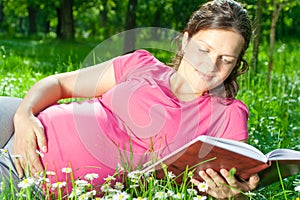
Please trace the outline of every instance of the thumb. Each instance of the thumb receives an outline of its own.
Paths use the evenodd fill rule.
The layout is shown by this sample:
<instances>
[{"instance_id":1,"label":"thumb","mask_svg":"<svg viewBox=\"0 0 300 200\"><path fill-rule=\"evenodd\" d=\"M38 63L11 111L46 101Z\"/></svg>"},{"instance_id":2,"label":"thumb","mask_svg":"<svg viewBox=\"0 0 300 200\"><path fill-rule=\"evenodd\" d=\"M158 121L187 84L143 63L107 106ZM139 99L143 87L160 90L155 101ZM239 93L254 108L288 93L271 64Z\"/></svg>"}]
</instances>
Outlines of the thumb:
<instances>
[{"instance_id":1,"label":"thumb","mask_svg":"<svg viewBox=\"0 0 300 200\"><path fill-rule=\"evenodd\" d=\"M35 133L36 135L38 148L45 153L47 152L47 142L46 137L44 132L44 128L42 127L37 128L35 129Z\"/></svg>"},{"instance_id":2,"label":"thumb","mask_svg":"<svg viewBox=\"0 0 300 200\"><path fill-rule=\"evenodd\" d=\"M251 190L255 189L257 186L260 180L259 176L257 175L259 174L256 174L254 175L249 178L248 185L250 189Z\"/></svg>"}]
</instances>

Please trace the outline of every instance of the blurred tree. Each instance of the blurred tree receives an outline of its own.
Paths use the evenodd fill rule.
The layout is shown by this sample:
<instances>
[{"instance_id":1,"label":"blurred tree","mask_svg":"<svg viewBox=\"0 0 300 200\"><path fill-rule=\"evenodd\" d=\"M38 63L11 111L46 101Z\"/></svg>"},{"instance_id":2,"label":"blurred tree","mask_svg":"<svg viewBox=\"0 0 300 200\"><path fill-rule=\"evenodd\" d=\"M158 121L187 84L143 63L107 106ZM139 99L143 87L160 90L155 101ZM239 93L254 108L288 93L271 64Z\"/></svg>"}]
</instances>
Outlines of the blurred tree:
<instances>
[{"instance_id":1,"label":"blurred tree","mask_svg":"<svg viewBox=\"0 0 300 200\"><path fill-rule=\"evenodd\" d=\"M273 0L273 7L271 24L270 33L270 40L269 55L268 72L267 80L267 84L269 84L271 79L271 73L273 69L273 60L274 48L275 42L276 26L278 19L279 15L281 11L284 7L286 5L287 1L284 1L278 2L278 0Z\"/></svg>"},{"instance_id":2,"label":"blurred tree","mask_svg":"<svg viewBox=\"0 0 300 200\"><path fill-rule=\"evenodd\" d=\"M129 30L135 28L136 28L136 13L138 2L138 0L129 0L127 8L127 15L126 19L125 30ZM135 42L136 38L135 31L127 31L125 34L124 43L124 47L123 52L126 53L131 51L135 49Z\"/></svg>"},{"instance_id":3,"label":"blurred tree","mask_svg":"<svg viewBox=\"0 0 300 200\"><path fill-rule=\"evenodd\" d=\"M31 35L36 34L37 32L37 15L39 8L39 6L38 1L34 0L27 0L28 19L28 34Z\"/></svg>"},{"instance_id":4,"label":"blurred tree","mask_svg":"<svg viewBox=\"0 0 300 200\"><path fill-rule=\"evenodd\" d=\"M137 27L147 26L160 27L174 29L179 31L183 30L191 13L207 0L153 0L149 1L137 0L125 0L121 1L113 0L0 0L0 30L2 34L8 34L12 36L20 33L24 34L47 33L51 32L51 34L63 39L70 38L88 38L102 40L119 32ZM260 40L270 42L270 35L272 18L270 17L273 10L273 0L240 0L246 5L252 6L249 12L252 18L256 17L254 26L256 31L253 38L254 45L252 65L255 67L260 59L257 58ZM300 33L300 23L299 12L300 8L299 1L287 0L276 0L276 4L288 2L280 13L278 17L275 29L276 38L287 39L291 36L298 36ZM261 19L261 23L259 22L260 14L259 14L262 9ZM153 32L153 37L156 34L162 34ZM297 6L290 6L295 3ZM134 9L131 13L129 9ZM261 28L261 37L259 33ZM132 24L135 20L135 25ZM263 5L259 6L261 2Z\"/></svg>"},{"instance_id":5,"label":"blurred tree","mask_svg":"<svg viewBox=\"0 0 300 200\"><path fill-rule=\"evenodd\" d=\"M259 52L259 48L261 36L262 32L261 33L262 17L262 12L263 8L262 4L263 0L257 0L256 9L255 15L256 17L254 21L254 27L253 25L254 30L253 37L253 46L252 57L252 61L251 61L254 72L257 73L258 58Z\"/></svg>"},{"instance_id":6,"label":"blurred tree","mask_svg":"<svg viewBox=\"0 0 300 200\"><path fill-rule=\"evenodd\" d=\"M61 0L60 2L60 6L58 10L58 18L60 23L58 23L59 27L60 27L60 31L58 35L60 39L65 40L73 40L75 35L74 19L73 14L73 0Z\"/></svg>"},{"instance_id":7,"label":"blurred tree","mask_svg":"<svg viewBox=\"0 0 300 200\"><path fill-rule=\"evenodd\" d=\"M0 2L0 32L2 27L3 29L4 23L4 15L3 8L3 4L4 3Z\"/></svg>"},{"instance_id":8,"label":"blurred tree","mask_svg":"<svg viewBox=\"0 0 300 200\"><path fill-rule=\"evenodd\" d=\"M288 10L294 7L300 3L299 1L287 0L272 0L272 6L270 7L272 12L272 17L270 31L269 56L268 71L267 80L267 84L269 84L271 80L271 76L273 69L273 64L274 50L276 35L276 27L278 20L280 14L282 10Z\"/></svg>"},{"instance_id":9,"label":"blurred tree","mask_svg":"<svg viewBox=\"0 0 300 200\"><path fill-rule=\"evenodd\" d=\"M16 1L11 0L7 0L2 2L3 4L3 10L5 17L5 23L3 20L3 23L7 24L7 26L6 33L9 35L15 35L16 33L20 33L24 34L25 32L25 22L24 18L26 17L27 11L27 4L25 0L14 0ZM14 5L19 5L17 6Z\"/></svg>"}]
</instances>

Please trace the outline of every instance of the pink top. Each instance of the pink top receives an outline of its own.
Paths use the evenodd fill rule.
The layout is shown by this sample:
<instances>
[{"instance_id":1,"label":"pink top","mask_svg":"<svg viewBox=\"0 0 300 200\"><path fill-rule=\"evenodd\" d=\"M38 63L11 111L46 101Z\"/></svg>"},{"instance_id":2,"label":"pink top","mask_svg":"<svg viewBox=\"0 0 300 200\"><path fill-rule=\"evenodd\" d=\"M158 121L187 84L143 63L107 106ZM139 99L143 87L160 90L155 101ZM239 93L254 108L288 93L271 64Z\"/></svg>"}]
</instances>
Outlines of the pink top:
<instances>
[{"instance_id":1,"label":"pink top","mask_svg":"<svg viewBox=\"0 0 300 200\"><path fill-rule=\"evenodd\" d=\"M234 100L229 104L222 103L216 98L205 95L188 102L180 101L172 94L169 81L171 76L175 71L159 61L148 52L143 50L115 58L113 62L117 85L107 92L102 97L78 103L55 105L48 108L39 114L39 118L45 127L49 151L42 160L47 170L53 170L57 172L57 177L61 182L67 176L61 172L61 168L71 165L76 179L88 173L97 172L100 177L97 183L103 183L103 178L113 174L118 164L130 163L135 166L146 162L152 152L161 157L171 152L200 135L207 135L238 140L246 140L248 135L247 128L248 109L240 100Z\"/></svg>"}]
</instances>

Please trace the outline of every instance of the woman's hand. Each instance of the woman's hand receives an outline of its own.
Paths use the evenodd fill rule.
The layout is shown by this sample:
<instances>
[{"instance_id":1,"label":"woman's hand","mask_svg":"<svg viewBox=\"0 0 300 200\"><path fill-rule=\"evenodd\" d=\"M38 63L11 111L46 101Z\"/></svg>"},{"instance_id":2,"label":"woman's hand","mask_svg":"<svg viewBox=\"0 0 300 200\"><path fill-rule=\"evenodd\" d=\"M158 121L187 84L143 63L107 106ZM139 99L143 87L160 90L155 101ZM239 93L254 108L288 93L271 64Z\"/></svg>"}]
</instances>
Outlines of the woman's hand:
<instances>
[{"instance_id":1,"label":"woman's hand","mask_svg":"<svg viewBox=\"0 0 300 200\"><path fill-rule=\"evenodd\" d=\"M45 137L43 125L41 124L40 120L33 115L27 116L17 116L17 114L14 118L15 131L14 138L14 145L13 150L16 157L14 160L15 165L20 178L26 175L24 174L34 176L38 172L43 172L43 166L40 159L40 155L37 152L37 150L44 152L48 151L47 150L46 137Z\"/></svg>"},{"instance_id":2,"label":"woman's hand","mask_svg":"<svg viewBox=\"0 0 300 200\"><path fill-rule=\"evenodd\" d=\"M207 194L208 194L216 198L225 198L232 197L241 193L241 192L245 192L250 191L256 188L259 182L259 176L256 174L250 177L248 181L246 182L240 182L225 169L220 169L220 174L215 171L211 169L207 169L206 171L200 171L199 174L202 179L207 183L209 187L208 186ZM192 179L192 184L193 182L196 186L200 183L198 180Z\"/></svg>"}]
</instances>

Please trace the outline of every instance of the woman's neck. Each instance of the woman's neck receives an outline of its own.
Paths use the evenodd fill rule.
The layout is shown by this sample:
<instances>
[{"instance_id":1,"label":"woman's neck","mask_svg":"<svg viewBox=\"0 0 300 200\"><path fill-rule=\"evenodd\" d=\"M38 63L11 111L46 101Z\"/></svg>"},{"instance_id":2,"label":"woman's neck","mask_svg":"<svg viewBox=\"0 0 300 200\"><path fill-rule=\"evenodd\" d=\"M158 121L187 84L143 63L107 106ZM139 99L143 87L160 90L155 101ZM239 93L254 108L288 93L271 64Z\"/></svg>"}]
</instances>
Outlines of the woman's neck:
<instances>
[{"instance_id":1,"label":"woman's neck","mask_svg":"<svg viewBox=\"0 0 300 200\"><path fill-rule=\"evenodd\" d=\"M199 96L200 96L204 93L196 93L189 84L184 77L185 76L182 76L180 72L176 71L170 78L170 84L171 90L174 96L181 101L183 101L187 102L193 100Z\"/></svg>"}]
</instances>

